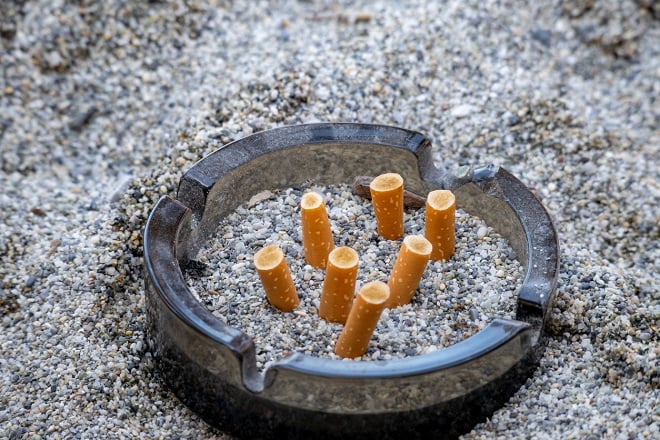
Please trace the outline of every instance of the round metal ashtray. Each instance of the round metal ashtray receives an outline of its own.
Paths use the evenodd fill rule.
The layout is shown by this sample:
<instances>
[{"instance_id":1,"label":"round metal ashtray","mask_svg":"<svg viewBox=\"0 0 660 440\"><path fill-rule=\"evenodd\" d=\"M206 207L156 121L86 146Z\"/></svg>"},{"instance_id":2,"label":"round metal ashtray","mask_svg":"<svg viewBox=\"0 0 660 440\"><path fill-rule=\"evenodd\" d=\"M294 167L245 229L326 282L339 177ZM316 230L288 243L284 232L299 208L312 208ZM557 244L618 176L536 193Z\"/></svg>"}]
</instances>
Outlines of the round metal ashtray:
<instances>
[{"instance_id":1,"label":"round metal ashtray","mask_svg":"<svg viewBox=\"0 0 660 440\"><path fill-rule=\"evenodd\" d=\"M544 322L551 307L557 280L559 258L558 239L549 214L527 187L507 171L499 167L465 168L460 175L444 174L433 165L430 141L419 133L395 127L371 125L330 123L283 127L258 133L226 145L198 162L181 179L177 199L163 196L151 213L144 234L145 285L150 344L165 382L185 404L218 429L246 438L385 438L434 436L453 437L467 431L505 403L526 380L535 367L542 348ZM375 175L392 171L403 175L408 190L421 195L436 189L452 189L459 208L484 220L507 239L526 271L518 295L516 320L495 319L479 333L448 348L427 354L391 361L344 361L324 359L294 353L274 363L261 375L255 364L255 345L250 337L214 316L192 296L181 271L215 230L221 219L261 190L296 186L310 179L321 184L349 183L358 175Z\"/></svg>"}]
</instances>

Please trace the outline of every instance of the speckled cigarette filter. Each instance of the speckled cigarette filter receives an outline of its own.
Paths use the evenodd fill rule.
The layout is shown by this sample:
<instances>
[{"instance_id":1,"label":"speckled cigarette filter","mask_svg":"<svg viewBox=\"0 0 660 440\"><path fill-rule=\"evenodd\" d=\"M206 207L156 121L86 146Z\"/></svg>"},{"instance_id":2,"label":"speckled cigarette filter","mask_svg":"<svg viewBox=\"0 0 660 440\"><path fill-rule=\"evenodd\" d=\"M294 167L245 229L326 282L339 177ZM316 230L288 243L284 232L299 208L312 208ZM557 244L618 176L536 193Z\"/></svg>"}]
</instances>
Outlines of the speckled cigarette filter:
<instances>
[{"instance_id":1,"label":"speckled cigarette filter","mask_svg":"<svg viewBox=\"0 0 660 440\"><path fill-rule=\"evenodd\" d=\"M376 219L377 223L378 234L389 240L395 240L401 237L404 232L404 202L403 204L404 190L403 179L399 174L393 173L387 173L378 176L371 181L370 186L370 191Z\"/></svg>"},{"instance_id":2,"label":"speckled cigarette filter","mask_svg":"<svg viewBox=\"0 0 660 440\"><path fill-rule=\"evenodd\" d=\"M430 257L432 249L432 245L424 236L418 235L410 235L405 237L398 254L391 273L387 283L390 290L390 296L385 307L392 308L410 303L413 296L419 285L421 279Z\"/></svg>"},{"instance_id":3,"label":"speckled cigarette filter","mask_svg":"<svg viewBox=\"0 0 660 440\"><path fill-rule=\"evenodd\" d=\"M451 191L445 190L436 190L430 192L427 197L426 205L425 236L431 243L433 247L430 258L433 260L447 260L453 256L455 249L455 213L456 209L455 196Z\"/></svg>"},{"instance_id":4,"label":"speckled cigarette filter","mask_svg":"<svg viewBox=\"0 0 660 440\"><path fill-rule=\"evenodd\" d=\"M345 323L349 313L355 292L355 288L358 269L358 262L359 258L357 252L349 247L342 246L334 249L329 255L321 296L319 311L319 316L327 321L334 322Z\"/></svg>"},{"instance_id":5,"label":"speckled cigarette filter","mask_svg":"<svg viewBox=\"0 0 660 440\"><path fill-rule=\"evenodd\" d=\"M299 305L299 299L287 264L282 251L278 246L272 245L263 248L254 255L254 263L269 302L275 307L285 312L293 310Z\"/></svg>"},{"instance_id":6,"label":"speckled cigarette filter","mask_svg":"<svg viewBox=\"0 0 660 440\"><path fill-rule=\"evenodd\" d=\"M364 284L358 293L349 313L346 323L342 332L339 337L335 347L335 353L340 356L346 358L352 358L360 356L366 352L369 342L378 322L381 314L389 297L389 287L384 283L380 281L375 281Z\"/></svg>"},{"instance_id":7,"label":"speckled cigarette filter","mask_svg":"<svg viewBox=\"0 0 660 440\"><path fill-rule=\"evenodd\" d=\"M305 259L307 263L316 268L325 268L326 266L329 253L334 249L334 243L330 223L323 198L320 194L313 192L308 192L302 196L301 203L301 215L303 244Z\"/></svg>"}]
</instances>

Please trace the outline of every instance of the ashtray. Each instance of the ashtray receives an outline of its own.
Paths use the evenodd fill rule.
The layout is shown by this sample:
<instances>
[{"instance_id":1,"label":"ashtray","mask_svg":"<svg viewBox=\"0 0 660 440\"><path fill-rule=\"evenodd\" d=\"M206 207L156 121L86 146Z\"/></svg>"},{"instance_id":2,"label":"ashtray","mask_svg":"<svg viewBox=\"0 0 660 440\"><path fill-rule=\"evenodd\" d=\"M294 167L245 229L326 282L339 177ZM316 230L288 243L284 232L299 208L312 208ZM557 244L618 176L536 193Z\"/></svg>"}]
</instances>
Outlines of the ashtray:
<instances>
[{"instance_id":1,"label":"ashtray","mask_svg":"<svg viewBox=\"0 0 660 440\"><path fill-rule=\"evenodd\" d=\"M145 287L149 344L163 379L180 400L210 424L233 435L245 438L379 438L456 437L484 420L511 397L534 371L543 348L544 324L551 306L558 277L559 252L557 235L551 218L540 202L524 184L501 166L459 167L452 174L435 167L430 140L418 132L390 126L346 123L322 123L282 127L257 133L224 146L196 163L181 179L176 199L166 196L157 203L148 220L144 235ZM517 299L516 320L494 319L480 332L456 344L431 353L391 361L347 361L319 358L295 352L271 364L262 374L256 366L254 342L250 336L227 325L197 301L184 280L182 271L214 232L221 219L260 190L293 187L309 180L327 185L352 182L358 175L377 175L391 171L401 174L409 191L422 195L436 189L452 189L458 207L480 218L508 240L525 272Z\"/></svg>"}]
</instances>

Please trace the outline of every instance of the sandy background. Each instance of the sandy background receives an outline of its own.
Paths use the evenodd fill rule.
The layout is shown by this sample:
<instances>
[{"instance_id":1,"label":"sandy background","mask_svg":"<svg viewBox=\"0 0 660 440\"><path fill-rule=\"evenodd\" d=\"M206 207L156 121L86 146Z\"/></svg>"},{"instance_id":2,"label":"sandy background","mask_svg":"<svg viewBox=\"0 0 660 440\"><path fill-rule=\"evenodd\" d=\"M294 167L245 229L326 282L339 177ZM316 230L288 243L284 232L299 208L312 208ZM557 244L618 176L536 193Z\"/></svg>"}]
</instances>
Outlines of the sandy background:
<instances>
[{"instance_id":1,"label":"sandy background","mask_svg":"<svg viewBox=\"0 0 660 440\"><path fill-rule=\"evenodd\" d=\"M224 144L259 130L287 124L321 121L353 121L400 125L429 135L444 165L496 163L506 167L535 190L556 221L562 246L560 283L549 327L550 343L536 373L508 404L464 438L656 438L660 436L658 360L659 282L659 138L660 40L658 2L648 1L365 1L255 1L245 5L227 1L45 0L4 0L0 5L0 374L0 438L225 438L186 409L161 383L145 343L140 239L146 216L161 195L174 193L179 178L195 161Z\"/></svg>"}]
</instances>

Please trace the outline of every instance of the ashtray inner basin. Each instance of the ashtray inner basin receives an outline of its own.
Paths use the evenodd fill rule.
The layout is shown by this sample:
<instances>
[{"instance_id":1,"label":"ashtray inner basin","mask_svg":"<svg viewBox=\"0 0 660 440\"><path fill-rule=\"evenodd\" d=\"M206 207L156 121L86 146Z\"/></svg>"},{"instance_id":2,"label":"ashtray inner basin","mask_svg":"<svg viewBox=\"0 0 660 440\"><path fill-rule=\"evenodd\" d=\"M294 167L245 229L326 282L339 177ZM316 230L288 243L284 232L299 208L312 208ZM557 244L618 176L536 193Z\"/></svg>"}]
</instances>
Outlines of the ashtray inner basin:
<instances>
[{"instance_id":1,"label":"ashtray inner basin","mask_svg":"<svg viewBox=\"0 0 660 440\"><path fill-rule=\"evenodd\" d=\"M326 186L309 184L280 191L262 191L225 218L191 265L184 272L187 283L199 301L221 320L251 336L255 342L259 371L293 351L328 359L340 359L333 350L344 324L322 317L321 296L326 280L333 273L306 263L302 238L301 204L305 194L315 194L319 200L325 199L336 250L350 249L357 260L356 293L365 283L378 280L387 283L404 239L388 240L378 234L372 202L347 184ZM482 330L495 317L515 320L517 292L522 280L522 269L507 241L481 220L458 209L456 213L456 254L447 261L431 261L427 263L411 301L406 306L385 308L374 332L366 353L353 361L392 360L416 356L448 347ZM300 303L292 310L282 312L269 303L253 260L259 251L273 245L282 250ZM414 205L405 210L405 236L422 237L424 233L425 210L416 199Z\"/></svg>"}]
</instances>

